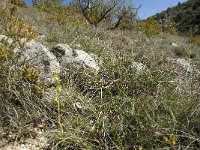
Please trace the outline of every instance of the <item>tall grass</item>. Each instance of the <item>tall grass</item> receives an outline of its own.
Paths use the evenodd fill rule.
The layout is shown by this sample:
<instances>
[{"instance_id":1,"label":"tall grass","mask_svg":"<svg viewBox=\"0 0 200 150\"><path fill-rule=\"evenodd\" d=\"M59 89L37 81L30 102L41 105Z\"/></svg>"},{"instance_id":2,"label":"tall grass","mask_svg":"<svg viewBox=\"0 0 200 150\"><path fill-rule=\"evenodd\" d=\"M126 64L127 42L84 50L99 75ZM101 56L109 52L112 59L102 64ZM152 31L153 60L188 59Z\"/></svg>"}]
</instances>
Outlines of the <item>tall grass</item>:
<instances>
[{"instance_id":1,"label":"tall grass","mask_svg":"<svg viewBox=\"0 0 200 150\"><path fill-rule=\"evenodd\" d=\"M60 81L57 87L59 100L55 105L43 102L41 98L31 90L31 83L27 81L27 76L16 77L16 74L20 74L21 70L16 73L12 74L13 64L12 59L6 59L8 69L4 69L1 63L1 99L2 121L6 121L3 115L10 116L10 120L15 119L19 116L18 104L12 102L14 98L21 105L20 110L31 118L39 111L48 117L63 130L58 130L51 135L50 144L50 149L86 149L90 150L95 149L105 150L154 149L199 149L200 145L200 104L199 99L200 95L199 74L198 70L199 58L199 45L187 44L187 38L161 33L163 34L151 36L145 34L137 24L135 30L130 31L122 30L115 30L109 31L102 28L95 28L85 24L82 26L76 26L70 21L61 25L54 19L47 23L48 13L34 8L18 8L19 16L32 25L34 30L40 34L46 34L47 38L44 44L50 48L56 43L68 43L73 49L82 49L89 53L95 54L96 61L100 64L101 68L99 72L84 67L78 69L70 64L60 76ZM187 72L180 65L170 62L168 58L178 59L177 51L185 54L180 57L187 60L193 68L193 72ZM146 67L140 73L134 65L134 62L142 63ZM176 43L180 46L177 48L173 47L171 43ZM23 12L28 12L27 17L23 16ZM31 76L37 78L37 75L34 76L32 71ZM195 55L192 59L189 55ZM62 86L62 90L58 89Z\"/></svg>"}]
</instances>

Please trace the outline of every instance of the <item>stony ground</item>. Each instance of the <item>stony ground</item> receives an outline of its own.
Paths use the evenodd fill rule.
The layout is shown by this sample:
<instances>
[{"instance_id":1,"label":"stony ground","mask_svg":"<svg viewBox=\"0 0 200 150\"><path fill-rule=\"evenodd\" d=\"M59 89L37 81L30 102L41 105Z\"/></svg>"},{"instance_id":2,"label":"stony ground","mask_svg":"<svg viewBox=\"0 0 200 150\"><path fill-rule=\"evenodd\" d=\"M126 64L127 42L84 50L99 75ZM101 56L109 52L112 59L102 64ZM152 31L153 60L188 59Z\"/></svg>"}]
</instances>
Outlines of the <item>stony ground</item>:
<instances>
[{"instance_id":1,"label":"stony ground","mask_svg":"<svg viewBox=\"0 0 200 150\"><path fill-rule=\"evenodd\" d=\"M48 149L48 136L51 131L47 130L45 130L45 126L41 124L36 127L29 125L19 130L11 129L8 127L0 127L0 150L35 150Z\"/></svg>"}]
</instances>

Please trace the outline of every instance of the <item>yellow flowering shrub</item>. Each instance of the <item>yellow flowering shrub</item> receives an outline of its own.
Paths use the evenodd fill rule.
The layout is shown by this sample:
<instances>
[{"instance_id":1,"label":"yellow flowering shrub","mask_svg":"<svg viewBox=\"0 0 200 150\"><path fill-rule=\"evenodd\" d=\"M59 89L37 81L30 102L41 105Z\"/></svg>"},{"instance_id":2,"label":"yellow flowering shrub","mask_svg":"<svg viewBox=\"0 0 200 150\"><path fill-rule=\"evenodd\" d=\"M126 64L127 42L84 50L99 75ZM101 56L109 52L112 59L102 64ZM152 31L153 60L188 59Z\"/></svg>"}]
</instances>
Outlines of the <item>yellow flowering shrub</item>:
<instances>
[{"instance_id":1,"label":"yellow flowering shrub","mask_svg":"<svg viewBox=\"0 0 200 150\"><path fill-rule=\"evenodd\" d=\"M140 25L144 31L146 33L144 34L151 35L158 35L164 32L167 33L171 34L172 35L178 35L178 31L177 30L176 25L171 19L167 19L161 23L157 22L155 18L152 17L146 20L142 21L141 21Z\"/></svg>"},{"instance_id":2,"label":"yellow flowering shrub","mask_svg":"<svg viewBox=\"0 0 200 150\"><path fill-rule=\"evenodd\" d=\"M5 10L1 10L0 13L2 16L0 19L1 32L5 33L5 34L8 38L2 38L0 42L1 43L0 48L0 69L2 73L1 75L2 83L6 86L0 90L6 91L9 89L6 89L8 85L11 86L17 82L19 80L26 82L28 82L31 86L32 91L36 93L40 93L40 96L43 90L43 86L39 87L38 82L38 78L40 74L40 71L32 71L25 61L24 65L23 63L21 68L18 68L17 65L18 60L16 59L16 55L14 51L15 48L23 48L24 44L29 41L37 37L37 33L33 31L31 26L30 26L25 22L15 17L17 9L17 7L12 5L9 9ZM8 42L9 38L13 41ZM7 75L8 71L10 71L9 75ZM24 39L22 44L22 39ZM11 82L11 78L12 80L14 82ZM12 70L9 69L12 67Z\"/></svg>"},{"instance_id":3,"label":"yellow flowering shrub","mask_svg":"<svg viewBox=\"0 0 200 150\"><path fill-rule=\"evenodd\" d=\"M162 26L153 18L151 18L144 21L141 21L140 25L144 31L146 33L144 34L151 35L157 35L162 33Z\"/></svg>"},{"instance_id":4,"label":"yellow flowering shrub","mask_svg":"<svg viewBox=\"0 0 200 150\"><path fill-rule=\"evenodd\" d=\"M168 144L175 145L177 144L177 137L175 135L171 135L169 136L163 136L163 138L164 142Z\"/></svg>"},{"instance_id":5,"label":"yellow flowering shrub","mask_svg":"<svg viewBox=\"0 0 200 150\"><path fill-rule=\"evenodd\" d=\"M28 62L20 62L16 54L16 49L23 51L24 49L24 44L29 41L33 39L37 36L37 33L33 31L31 26L30 26L25 22L17 17L18 16L17 11L17 6L9 5L4 9L0 9L0 33L6 36L3 38L1 36L0 45L0 89L0 119L3 116L7 117L9 122L9 118L12 118L12 122L16 122L16 124L20 123L24 123L28 120L33 119L40 117L40 113L42 116L41 107L43 102L41 100L44 91L46 87L38 82L41 71L33 70L29 67Z\"/></svg>"},{"instance_id":6,"label":"yellow flowering shrub","mask_svg":"<svg viewBox=\"0 0 200 150\"><path fill-rule=\"evenodd\" d=\"M21 45L21 39L23 38L27 41L29 41L36 38L37 37L37 33L33 31L32 27L25 22L20 19L16 17L17 6L13 5L15 6L11 6L8 11L2 10L4 11L0 11L0 14L2 14L2 17L0 19L0 25L2 26L2 30L5 32L8 37L13 38L14 41Z\"/></svg>"},{"instance_id":7,"label":"yellow flowering shrub","mask_svg":"<svg viewBox=\"0 0 200 150\"><path fill-rule=\"evenodd\" d=\"M20 20L15 20L17 19L12 16L11 16L7 19L9 19L8 22L8 28L6 29L9 34L9 36L13 38L15 40L21 41L19 40L23 38L24 38L28 41L29 41L36 38L37 37L37 33L33 31L32 27L30 26L25 22Z\"/></svg>"},{"instance_id":8,"label":"yellow flowering shrub","mask_svg":"<svg viewBox=\"0 0 200 150\"><path fill-rule=\"evenodd\" d=\"M30 69L29 65L27 64L29 63L25 63L21 71L21 75L25 81L27 81L31 84L31 88L33 92L39 96L42 96L45 86L38 83L38 79L41 74L41 71L39 70L34 70Z\"/></svg>"}]
</instances>

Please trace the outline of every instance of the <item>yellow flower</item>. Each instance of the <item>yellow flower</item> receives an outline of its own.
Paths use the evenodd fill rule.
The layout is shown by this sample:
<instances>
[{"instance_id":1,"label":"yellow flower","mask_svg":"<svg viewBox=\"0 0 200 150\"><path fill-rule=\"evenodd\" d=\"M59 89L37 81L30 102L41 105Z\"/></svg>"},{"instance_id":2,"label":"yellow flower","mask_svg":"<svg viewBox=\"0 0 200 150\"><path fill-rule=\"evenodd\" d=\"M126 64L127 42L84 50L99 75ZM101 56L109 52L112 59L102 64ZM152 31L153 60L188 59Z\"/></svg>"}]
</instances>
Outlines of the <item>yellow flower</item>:
<instances>
[{"instance_id":1,"label":"yellow flower","mask_svg":"<svg viewBox=\"0 0 200 150\"><path fill-rule=\"evenodd\" d=\"M57 75L57 70L55 68L52 72L52 75L55 76Z\"/></svg>"},{"instance_id":2,"label":"yellow flower","mask_svg":"<svg viewBox=\"0 0 200 150\"><path fill-rule=\"evenodd\" d=\"M176 141L174 139L172 142L173 145L176 145Z\"/></svg>"},{"instance_id":3,"label":"yellow flower","mask_svg":"<svg viewBox=\"0 0 200 150\"><path fill-rule=\"evenodd\" d=\"M59 77L58 76L54 76L54 80L57 82L60 81Z\"/></svg>"},{"instance_id":4,"label":"yellow flower","mask_svg":"<svg viewBox=\"0 0 200 150\"><path fill-rule=\"evenodd\" d=\"M62 89L62 87L61 86L57 86L56 89L58 93L61 93Z\"/></svg>"},{"instance_id":5,"label":"yellow flower","mask_svg":"<svg viewBox=\"0 0 200 150\"><path fill-rule=\"evenodd\" d=\"M21 29L22 27L23 29L26 25L26 23L24 22L20 22Z\"/></svg>"},{"instance_id":6,"label":"yellow flower","mask_svg":"<svg viewBox=\"0 0 200 150\"><path fill-rule=\"evenodd\" d=\"M58 100L58 97L55 97L54 101L57 102L58 102L59 98Z\"/></svg>"},{"instance_id":7,"label":"yellow flower","mask_svg":"<svg viewBox=\"0 0 200 150\"><path fill-rule=\"evenodd\" d=\"M166 143L170 142L169 141L168 137L164 136L163 138Z\"/></svg>"},{"instance_id":8,"label":"yellow flower","mask_svg":"<svg viewBox=\"0 0 200 150\"><path fill-rule=\"evenodd\" d=\"M139 150L143 150L143 147L141 146L139 146Z\"/></svg>"},{"instance_id":9,"label":"yellow flower","mask_svg":"<svg viewBox=\"0 0 200 150\"><path fill-rule=\"evenodd\" d=\"M4 59L6 57L6 53L4 52L0 52L0 59Z\"/></svg>"},{"instance_id":10,"label":"yellow flower","mask_svg":"<svg viewBox=\"0 0 200 150\"><path fill-rule=\"evenodd\" d=\"M172 144L175 145L177 144L177 140L175 136L173 136L172 139Z\"/></svg>"}]
</instances>

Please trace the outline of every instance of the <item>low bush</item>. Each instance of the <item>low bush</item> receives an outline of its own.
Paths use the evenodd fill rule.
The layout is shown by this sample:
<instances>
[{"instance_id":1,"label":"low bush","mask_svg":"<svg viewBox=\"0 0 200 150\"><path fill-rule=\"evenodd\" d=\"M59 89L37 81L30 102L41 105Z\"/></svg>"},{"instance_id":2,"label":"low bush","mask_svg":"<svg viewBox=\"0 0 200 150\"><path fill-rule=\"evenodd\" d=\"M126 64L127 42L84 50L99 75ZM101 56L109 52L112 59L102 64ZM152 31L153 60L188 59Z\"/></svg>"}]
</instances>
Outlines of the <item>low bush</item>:
<instances>
[{"instance_id":1,"label":"low bush","mask_svg":"<svg viewBox=\"0 0 200 150\"><path fill-rule=\"evenodd\" d=\"M16 5L22 7L27 7L26 3L22 0L8 0L12 3L10 4Z\"/></svg>"},{"instance_id":2,"label":"low bush","mask_svg":"<svg viewBox=\"0 0 200 150\"><path fill-rule=\"evenodd\" d=\"M41 102L41 95L44 91L44 87L38 84L38 79L40 72L32 70L31 69L26 61L22 64L18 63L18 59L14 49L18 49L17 48L22 50L25 42L35 38L36 33L32 31L32 28L22 21L13 16L16 11L16 6L12 6L9 11L1 10L1 13L4 14L0 21L0 25L2 26L2 31L8 38L2 38L0 46L0 86L1 84L0 91L0 112L1 124L9 124L18 126L19 125L28 122L32 119L38 118L45 114L45 108L44 103ZM26 39L22 44L21 40L22 38ZM14 41L8 41L10 37Z\"/></svg>"},{"instance_id":3,"label":"low bush","mask_svg":"<svg viewBox=\"0 0 200 150\"><path fill-rule=\"evenodd\" d=\"M175 71L173 67L166 69L168 70L162 69L158 70L152 66L149 71L146 71L140 74L137 74L135 69L126 65L131 63L127 60L119 60L112 63L111 59L106 58L104 60L104 68L97 74L87 71L81 70L73 71L76 69L68 67L68 72L61 77L62 81L63 87L70 86L74 87L74 98L70 97L64 98L62 112L61 110L63 132L55 133L51 141L53 149L138 149L156 149L160 148L167 149L171 149L184 148L188 146L192 148L198 147L200 141L198 139L199 131L195 124L199 119L198 110L195 106L199 102L196 94L189 93L186 91L177 91L177 85L170 80L176 80L176 78L179 74ZM190 80L190 85L198 84L194 80L186 79L184 80ZM190 117L191 123L184 123L188 118L188 114ZM73 104L80 101L80 106L78 107ZM194 91L199 90L194 87L190 90ZM195 127L195 131L191 130Z\"/></svg>"},{"instance_id":4,"label":"low bush","mask_svg":"<svg viewBox=\"0 0 200 150\"><path fill-rule=\"evenodd\" d=\"M198 45L200 45L200 36L191 36L193 37L189 37L188 42L191 43Z\"/></svg>"},{"instance_id":5,"label":"low bush","mask_svg":"<svg viewBox=\"0 0 200 150\"><path fill-rule=\"evenodd\" d=\"M162 33L162 27L155 19L151 18L152 19L148 19L144 21L140 21L142 22L140 24L145 33L145 34L150 35L157 35Z\"/></svg>"},{"instance_id":6,"label":"low bush","mask_svg":"<svg viewBox=\"0 0 200 150\"><path fill-rule=\"evenodd\" d=\"M176 25L172 20L173 19L168 18L166 19L161 23L162 25L163 31L172 35L178 35L178 31Z\"/></svg>"}]
</instances>

